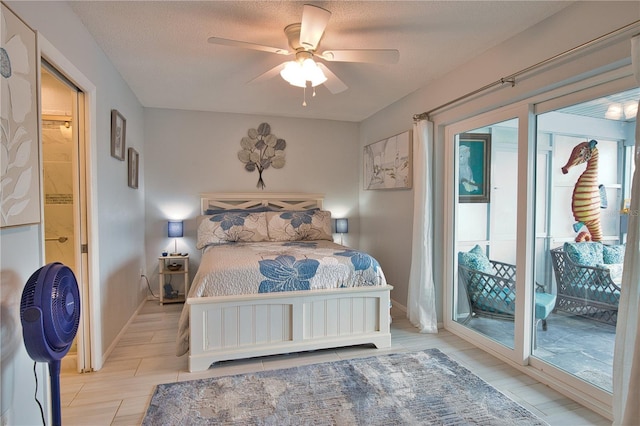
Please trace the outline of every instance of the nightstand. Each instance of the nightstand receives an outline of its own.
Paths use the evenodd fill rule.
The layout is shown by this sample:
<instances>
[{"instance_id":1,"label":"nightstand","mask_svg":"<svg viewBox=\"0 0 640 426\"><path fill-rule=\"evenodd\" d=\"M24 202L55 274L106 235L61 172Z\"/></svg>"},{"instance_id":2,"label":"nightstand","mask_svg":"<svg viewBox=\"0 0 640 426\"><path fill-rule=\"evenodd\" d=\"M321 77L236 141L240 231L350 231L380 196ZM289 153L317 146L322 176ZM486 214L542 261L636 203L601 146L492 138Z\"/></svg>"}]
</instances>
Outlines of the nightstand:
<instances>
[{"instance_id":1,"label":"nightstand","mask_svg":"<svg viewBox=\"0 0 640 426\"><path fill-rule=\"evenodd\" d=\"M158 258L159 264L159 284L160 304L169 303L182 303L184 302L189 291L189 255L182 256L170 255L168 256L162 256ZM165 283L166 285L168 280L176 291L176 284L172 278L176 276L181 277L184 285L184 292L173 295L165 294ZM172 265L178 265L176 270Z\"/></svg>"}]
</instances>

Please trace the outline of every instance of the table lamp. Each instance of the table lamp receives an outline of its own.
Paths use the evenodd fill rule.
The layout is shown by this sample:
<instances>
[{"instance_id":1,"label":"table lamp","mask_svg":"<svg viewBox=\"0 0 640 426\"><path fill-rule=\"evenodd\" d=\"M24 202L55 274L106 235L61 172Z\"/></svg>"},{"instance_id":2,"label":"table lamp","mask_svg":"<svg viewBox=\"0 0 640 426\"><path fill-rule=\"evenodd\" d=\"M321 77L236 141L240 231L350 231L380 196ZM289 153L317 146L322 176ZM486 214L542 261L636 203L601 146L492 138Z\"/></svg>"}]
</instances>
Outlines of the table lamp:
<instances>
[{"instance_id":1,"label":"table lamp","mask_svg":"<svg viewBox=\"0 0 640 426\"><path fill-rule=\"evenodd\" d=\"M183 237L183 221L168 221L168 238L175 238L174 247L174 252L170 255L175 256L181 255L177 250L177 238Z\"/></svg>"},{"instance_id":2,"label":"table lamp","mask_svg":"<svg viewBox=\"0 0 640 426\"><path fill-rule=\"evenodd\" d=\"M349 233L348 232L348 219L346 218L338 218L340 219L335 219L335 228L337 233L340 233L341 237L340 242L341 246L343 243L343 234Z\"/></svg>"}]
</instances>

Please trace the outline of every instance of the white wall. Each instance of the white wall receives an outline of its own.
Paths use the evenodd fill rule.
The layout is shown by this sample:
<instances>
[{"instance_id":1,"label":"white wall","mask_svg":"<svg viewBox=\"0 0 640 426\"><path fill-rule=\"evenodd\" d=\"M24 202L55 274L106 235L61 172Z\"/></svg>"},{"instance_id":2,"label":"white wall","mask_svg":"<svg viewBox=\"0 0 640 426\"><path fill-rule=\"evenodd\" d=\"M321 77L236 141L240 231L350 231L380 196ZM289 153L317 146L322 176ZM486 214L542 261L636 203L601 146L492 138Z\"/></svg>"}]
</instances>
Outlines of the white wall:
<instances>
[{"instance_id":1,"label":"white wall","mask_svg":"<svg viewBox=\"0 0 640 426\"><path fill-rule=\"evenodd\" d=\"M157 109L145 109L145 155L141 157L145 166L147 275L156 296L158 288L158 257L163 249L173 250L174 240L167 238L167 219L185 219L185 237L179 241L178 251L191 253L191 278L199 265L200 253L195 249L196 235L195 217L199 214L200 201L199 194L205 192L262 192L256 188L259 173L246 171L237 157L241 140L250 128L256 128L263 122L270 124L272 133L286 141L286 165L281 169L267 169L262 174L266 185L265 192L298 192L321 193L325 195L324 209L331 210L333 217L349 217L349 234L345 236L344 243L355 248L358 241L358 178L360 171L357 123L348 122L248 115L240 114Z\"/></svg>"},{"instance_id":2,"label":"white wall","mask_svg":"<svg viewBox=\"0 0 640 426\"><path fill-rule=\"evenodd\" d=\"M576 2L557 14L476 58L381 111L361 123L360 141L361 151L363 146L385 137L411 128L413 115L427 111L511 74L639 19L640 7L637 2ZM434 206L434 277L436 285L438 320L442 322L442 308L443 270L445 239L443 225L445 216L443 187L446 181L444 170L444 143L441 126L538 93L540 88L567 81L618 62L629 62L630 42L609 43L605 48L591 49L527 78L520 79L515 87L507 86L488 91L485 96L441 112L435 118L436 129L433 172ZM395 300L406 305L411 254L413 191L360 191L361 231L360 247L376 257L383 266L389 282L395 286L392 296Z\"/></svg>"},{"instance_id":3,"label":"white wall","mask_svg":"<svg viewBox=\"0 0 640 426\"><path fill-rule=\"evenodd\" d=\"M127 119L127 145L136 147L144 159L143 109L129 88L65 2L8 2L9 7L44 38L87 79L96 87L92 104L95 116L89 117L93 138L90 143L93 197L91 201L93 238L90 252L99 255L99 262L93 270L92 295L95 301L97 338L96 347L100 359L144 298L147 290L139 280L139 269L144 263L144 179L138 191L127 187L127 164L110 157L110 110L116 107ZM0 262L2 274L2 376L3 424L40 424L40 414L33 397L34 383L31 362L23 346L19 316L19 304L22 288L33 271L43 265L42 252L41 225L0 230L2 248ZM18 341L17 350L5 359L5 338L12 342ZM40 369L39 386L47 383L42 375L44 369Z\"/></svg>"}]
</instances>

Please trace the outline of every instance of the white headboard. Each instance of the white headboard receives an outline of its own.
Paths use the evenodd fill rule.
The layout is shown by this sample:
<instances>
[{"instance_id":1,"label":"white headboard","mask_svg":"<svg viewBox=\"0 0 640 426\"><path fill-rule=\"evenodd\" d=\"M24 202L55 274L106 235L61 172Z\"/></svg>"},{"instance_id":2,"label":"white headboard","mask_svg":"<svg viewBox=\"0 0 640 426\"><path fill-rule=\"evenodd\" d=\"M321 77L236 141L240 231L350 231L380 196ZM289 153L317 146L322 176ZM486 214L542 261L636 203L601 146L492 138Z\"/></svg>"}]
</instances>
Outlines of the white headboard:
<instances>
[{"instance_id":1,"label":"white headboard","mask_svg":"<svg viewBox=\"0 0 640 426\"><path fill-rule=\"evenodd\" d=\"M272 208L276 210L304 210L314 208L322 208L324 196L323 194L311 193L205 193L200 194L201 202L201 214L204 214L207 209L246 209L263 206Z\"/></svg>"}]
</instances>

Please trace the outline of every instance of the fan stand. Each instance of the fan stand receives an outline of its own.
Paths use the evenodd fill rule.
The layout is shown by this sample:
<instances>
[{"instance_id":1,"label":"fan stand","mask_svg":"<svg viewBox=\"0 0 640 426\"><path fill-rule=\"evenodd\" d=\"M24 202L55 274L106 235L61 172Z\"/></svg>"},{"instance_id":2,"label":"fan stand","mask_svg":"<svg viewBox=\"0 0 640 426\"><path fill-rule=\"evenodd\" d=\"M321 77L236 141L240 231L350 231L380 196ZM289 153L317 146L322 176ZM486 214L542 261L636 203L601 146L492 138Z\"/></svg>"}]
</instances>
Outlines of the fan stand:
<instances>
[{"instance_id":1,"label":"fan stand","mask_svg":"<svg viewBox=\"0 0 640 426\"><path fill-rule=\"evenodd\" d=\"M77 333L80 316L80 297L77 282L71 269L58 262L54 262L40 268L31 275L23 290L20 306L20 314L23 331L23 340L28 354L35 362L48 362L50 378L50 396L51 402L52 424L58 426L62 424L62 419L60 388L60 380L61 360L68 352Z\"/></svg>"},{"instance_id":2,"label":"fan stand","mask_svg":"<svg viewBox=\"0 0 640 426\"><path fill-rule=\"evenodd\" d=\"M52 419L52 423L54 426L58 426L62 425L61 417L62 417L60 390L60 381L61 361L59 360L49 361L49 372L51 380L50 387L51 393Z\"/></svg>"}]
</instances>

